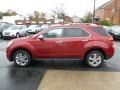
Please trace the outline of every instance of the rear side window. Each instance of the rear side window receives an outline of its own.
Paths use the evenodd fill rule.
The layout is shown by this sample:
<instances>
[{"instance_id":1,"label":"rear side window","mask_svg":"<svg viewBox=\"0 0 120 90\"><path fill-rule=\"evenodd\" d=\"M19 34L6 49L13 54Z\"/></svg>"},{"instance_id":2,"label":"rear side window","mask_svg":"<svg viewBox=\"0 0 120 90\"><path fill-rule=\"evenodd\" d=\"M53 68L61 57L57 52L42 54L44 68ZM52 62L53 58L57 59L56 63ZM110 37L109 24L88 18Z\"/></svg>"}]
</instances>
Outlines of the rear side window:
<instances>
[{"instance_id":1,"label":"rear side window","mask_svg":"<svg viewBox=\"0 0 120 90\"><path fill-rule=\"evenodd\" d=\"M85 37L89 36L89 34L83 30L79 28L64 28L64 37Z\"/></svg>"},{"instance_id":2,"label":"rear side window","mask_svg":"<svg viewBox=\"0 0 120 90\"><path fill-rule=\"evenodd\" d=\"M110 36L110 35L104 28L100 27L93 27L92 30L99 34L103 35L104 36Z\"/></svg>"}]
</instances>

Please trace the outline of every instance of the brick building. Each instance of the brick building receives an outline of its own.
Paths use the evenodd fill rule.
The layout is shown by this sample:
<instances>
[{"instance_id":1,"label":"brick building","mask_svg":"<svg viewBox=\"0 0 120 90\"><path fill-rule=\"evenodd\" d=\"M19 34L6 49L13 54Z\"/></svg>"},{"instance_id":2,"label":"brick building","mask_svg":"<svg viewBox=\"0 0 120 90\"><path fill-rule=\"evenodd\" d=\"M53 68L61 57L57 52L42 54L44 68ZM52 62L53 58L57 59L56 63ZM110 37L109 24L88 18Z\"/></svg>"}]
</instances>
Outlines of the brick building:
<instances>
[{"instance_id":1,"label":"brick building","mask_svg":"<svg viewBox=\"0 0 120 90\"><path fill-rule=\"evenodd\" d=\"M115 24L120 25L120 0L111 0L107 2L96 9L96 11L95 15L98 19L99 17L100 22L102 20L108 20L111 24Z\"/></svg>"}]
</instances>

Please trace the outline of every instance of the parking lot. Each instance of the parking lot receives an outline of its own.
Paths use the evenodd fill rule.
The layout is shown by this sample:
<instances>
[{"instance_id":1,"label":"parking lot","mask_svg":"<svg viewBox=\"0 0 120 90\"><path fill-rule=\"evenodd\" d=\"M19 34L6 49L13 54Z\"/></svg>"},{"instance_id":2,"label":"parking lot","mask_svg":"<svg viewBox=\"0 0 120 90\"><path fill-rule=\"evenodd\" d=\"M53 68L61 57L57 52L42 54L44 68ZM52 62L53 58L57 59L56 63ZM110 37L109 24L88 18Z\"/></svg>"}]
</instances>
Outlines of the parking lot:
<instances>
[{"instance_id":1,"label":"parking lot","mask_svg":"<svg viewBox=\"0 0 120 90\"><path fill-rule=\"evenodd\" d=\"M102 90L100 89L106 90L106 88L110 90L113 90L114 87L116 87L116 90L118 90L120 82L119 80L120 70L120 61L119 57L120 49L120 42L118 41L114 41L115 53L113 58L109 60L104 62L103 66L99 68L90 68L86 66L83 62L74 60L70 60L69 63L67 60L63 60L37 61L33 62L31 66L24 68L19 68L15 66L14 65L14 64L9 62L6 57L5 52L6 47L9 40L4 40L0 39L0 84L0 90L62 90L74 90L72 89L78 90L96 90L97 86L98 88L98 90ZM91 84L87 83L87 84L89 88L85 88L84 84L86 84L86 82L90 82L91 80ZM88 77L92 75L92 74L97 78L93 78L93 80ZM84 82L83 78L86 78ZM79 83L81 82L81 79L83 83ZM96 86L93 88L94 84ZM82 74L82 77L79 76ZM107 86L107 85L111 85L112 86ZM73 85L72 87L70 86ZM109 88L112 87L111 89ZM108 79L108 83L107 81Z\"/></svg>"}]
</instances>

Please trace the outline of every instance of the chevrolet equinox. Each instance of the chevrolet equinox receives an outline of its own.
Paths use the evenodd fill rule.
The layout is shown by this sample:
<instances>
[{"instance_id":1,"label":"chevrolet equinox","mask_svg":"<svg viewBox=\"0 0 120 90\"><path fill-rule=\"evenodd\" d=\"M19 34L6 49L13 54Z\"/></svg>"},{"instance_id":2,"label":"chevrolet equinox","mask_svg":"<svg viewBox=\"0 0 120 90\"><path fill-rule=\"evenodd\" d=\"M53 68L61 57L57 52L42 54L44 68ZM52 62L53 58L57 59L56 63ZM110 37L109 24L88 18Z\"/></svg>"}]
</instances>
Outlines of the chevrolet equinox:
<instances>
[{"instance_id":1,"label":"chevrolet equinox","mask_svg":"<svg viewBox=\"0 0 120 90\"><path fill-rule=\"evenodd\" d=\"M109 34L109 33L104 30L100 25L90 24L65 24L63 25L57 25L51 26L44 30L33 36L26 37L17 39L14 39L9 42L6 50L7 56L7 57L9 60L10 61L14 61L14 64L18 66L23 67L28 66L31 62L32 60L37 59L43 59L47 58L48 59L56 58L75 58L80 60L84 60L88 66L93 67L98 67L102 65L104 61L105 60L109 59L113 56L114 52L113 43L113 39Z\"/></svg>"}]
</instances>

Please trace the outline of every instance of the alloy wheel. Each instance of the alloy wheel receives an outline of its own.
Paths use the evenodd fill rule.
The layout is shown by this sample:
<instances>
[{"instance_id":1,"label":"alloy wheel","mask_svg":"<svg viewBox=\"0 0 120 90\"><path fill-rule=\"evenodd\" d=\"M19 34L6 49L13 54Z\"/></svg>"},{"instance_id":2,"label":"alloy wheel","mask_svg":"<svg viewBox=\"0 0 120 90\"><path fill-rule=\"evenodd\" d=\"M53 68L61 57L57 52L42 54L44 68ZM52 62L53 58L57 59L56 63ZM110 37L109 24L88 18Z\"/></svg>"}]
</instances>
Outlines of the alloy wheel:
<instances>
[{"instance_id":1,"label":"alloy wheel","mask_svg":"<svg viewBox=\"0 0 120 90\"><path fill-rule=\"evenodd\" d=\"M21 66L25 66L28 62L28 56L24 53L18 53L15 58L17 64Z\"/></svg>"}]
</instances>

